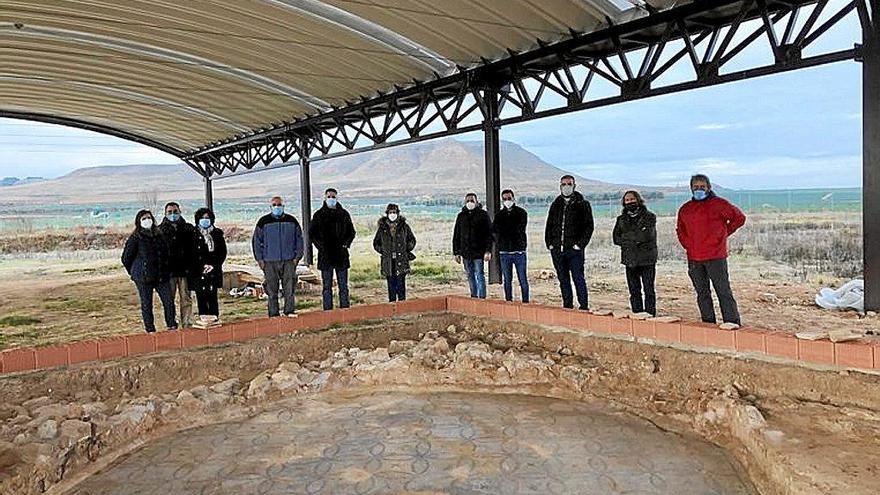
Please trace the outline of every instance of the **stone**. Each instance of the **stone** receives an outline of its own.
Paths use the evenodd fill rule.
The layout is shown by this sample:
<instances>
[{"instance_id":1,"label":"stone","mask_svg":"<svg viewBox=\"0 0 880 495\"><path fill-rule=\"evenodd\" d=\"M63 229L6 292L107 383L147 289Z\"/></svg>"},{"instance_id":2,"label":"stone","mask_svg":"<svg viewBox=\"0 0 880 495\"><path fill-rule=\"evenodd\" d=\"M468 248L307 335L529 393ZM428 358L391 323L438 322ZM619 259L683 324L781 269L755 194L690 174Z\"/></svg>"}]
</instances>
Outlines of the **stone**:
<instances>
[{"instance_id":1,"label":"stone","mask_svg":"<svg viewBox=\"0 0 880 495\"><path fill-rule=\"evenodd\" d=\"M47 396L44 396L36 398L24 402L21 405L29 410L33 410L39 407L51 404L51 399Z\"/></svg>"},{"instance_id":2,"label":"stone","mask_svg":"<svg viewBox=\"0 0 880 495\"><path fill-rule=\"evenodd\" d=\"M457 331L457 327L453 324L451 324L445 328L446 332L450 334L455 334Z\"/></svg>"},{"instance_id":3,"label":"stone","mask_svg":"<svg viewBox=\"0 0 880 495\"><path fill-rule=\"evenodd\" d=\"M409 340L397 341L399 340L392 340L389 344L387 349L390 356L394 356L411 351L415 347L417 343L415 341ZM454 327L454 324L449 326Z\"/></svg>"},{"instance_id":4,"label":"stone","mask_svg":"<svg viewBox=\"0 0 880 495\"><path fill-rule=\"evenodd\" d=\"M367 351L362 351L356 355L353 361L353 366L373 365L388 361L392 358L386 348L377 348L372 351L366 352Z\"/></svg>"},{"instance_id":5,"label":"stone","mask_svg":"<svg viewBox=\"0 0 880 495\"><path fill-rule=\"evenodd\" d=\"M639 313L634 313L630 315L630 319L637 320L646 320L654 316L650 313L646 312L637 312Z\"/></svg>"},{"instance_id":6,"label":"stone","mask_svg":"<svg viewBox=\"0 0 880 495\"><path fill-rule=\"evenodd\" d=\"M303 368L300 364L296 362L283 362L275 369L278 371L285 371L291 373L297 373Z\"/></svg>"},{"instance_id":7,"label":"stone","mask_svg":"<svg viewBox=\"0 0 880 495\"><path fill-rule=\"evenodd\" d=\"M272 387L272 382L269 375L265 373L259 373L254 379L249 382L245 396L249 398L255 398L259 399L265 397L267 393Z\"/></svg>"},{"instance_id":8,"label":"stone","mask_svg":"<svg viewBox=\"0 0 880 495\"><path fill-rule=\"evenodd\" d=\"M38 419L53 418L68 418L69 407L64 404L51 404L39 407L33 410L33 416Z\"/></svg>"},{"instance_id":9,"label":"stone","mask_svg":"<svg viewBox=\"0 0 880 495\"><path fill-rule=\"evenodd\" d=\"M41 424L40 425L37 430L37 435L40 439L47 440L53 439L57 436L58 432L58 422L52 419L48 419Z\"/></svg>"},{"instance_id":10,"label":"stone","mask_svg":"<svg viewBox=\"0 0 880 495\"><path fill-rule=\"evenodd\" d=\"M486 370L495 369L500 364L495 359L487 344L480 342L462 342L456 345L454 353L453 361L455 365L464 368L473 368L479 370Z\"/></svg>"},{"instance_id":11,"label":"stone","mask_svg":"<svg viewBox=\"0 0 880 495\"><path fill-rule=\"evenodd\" d=\"M91 402L82 405L83 411L83 416L93 416L106 413L108 408L106 404L102 402Z\"/></svg>"},{"instance_id":12,"label":"stone","mask_svg":"<svg viewBox=\"0 0 880 495\"><path fill-rule=\"evenodd\" d=\"M182 390L182 391L178 393L176 400L179 402L183 402L191 400L195 400L196 398L191 392L186 390Z\"/></svg>"},{"instance_id":13,"label":"stone","mask_svg":"<svg viewBox=\"0 0 880 495\"><path fill-rule=\"evenodd\" d=\"M832 330L828 332L829 339L833 342L843 342L860 339L863 336L860 334L854 333L847 330Z\"/></svg>"},{"instance_id":14,"label":"stone","mask_svg":"<svg viewBox=\"0 0 880 495\"><path fill-rule=\"evenodd\" d=\"M298 374L283 370L275 372L271 375L270 380L271 386L280 391L284 392L294 388L299 388L302 384L298 378Z\"/></svg>"},{"instance_id":15,"label":"stone","mask_svg":"<svg viewBox=\"0 0 880 495\"><path fill-rule=\"evenodd\" d=\"M230 379L220 382L210 387L210 390L219 394L230 396L235 394L240 387L240 383L238 378L230 378Z\"/></svg>"},{"instance_id":16,"label":"stone","mask_svg":"<svg viewBox=\"0 0 880 495\"><path fill-rule=\"evenodd\" d=\"M828 338L828 332L823 330L818 330L816 331L808 331L798 332L795 334L798 339L812 341Z\"/></svg>"},{"instance_id":17,"label":"stone","mask_svg":"<svg viewBox=\"0 0 880 495\"><path fill-rule=\"evenodd\" d=\"M779 298L776 294L769 292L765 292L760 295L758 299L762 302L773 303L777 303L781 300Z\"/></svg>"},{"instance_id":18,"label":"stone","mask_svg":"<svg viewBox=\"0 0 880 495\"><path fill-rule=\"evenodd\" d=\"M137 427L144 423L148 415L153 410L146 405L137 404L133 404L127 406L119 413L111 417L111 423L115 425L129 424L134 427Z\"/></svg>"},{"instance_id":19,"label":"stone","mask_svg":"<svg viewBox=\"0 0 880 495\"><path fill-rule=\"evenodd\" d=\"M92 438L92 426L90 423L74 419L69 419L62 422L60 428L60 434L61 438L75 444L88 439Z\"/></svg>"}]
</instances>

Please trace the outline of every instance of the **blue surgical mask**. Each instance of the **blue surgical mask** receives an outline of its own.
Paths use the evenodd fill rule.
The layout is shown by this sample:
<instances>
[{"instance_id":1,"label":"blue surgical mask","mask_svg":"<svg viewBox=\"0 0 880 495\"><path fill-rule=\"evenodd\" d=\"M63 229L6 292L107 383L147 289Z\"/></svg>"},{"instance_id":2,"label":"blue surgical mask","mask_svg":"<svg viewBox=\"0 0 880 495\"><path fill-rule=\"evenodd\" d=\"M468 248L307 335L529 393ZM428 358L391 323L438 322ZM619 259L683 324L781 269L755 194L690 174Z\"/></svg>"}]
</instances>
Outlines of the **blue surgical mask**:
<instances>
[{"instance_id":1,"label":"blue surgical mask","mask_svg":"<svg viewBox=\"0 0 880 495\"><path fill-rule=\"evenodd\" d=\"M279 217L283 215L284 211L284 207L282 206L272 206L271 209L272 215Z\"/></svg>"},{"instance_id":2,"label":"blue surgical mask","mask_svg":"<svg viewBox=\"0 0 880 495\"><path fill-rule=\"evenodd\" d=\"M180 218L180 214L178 213L171 213L165 216L171 222L177 222Z\"/></svg>"},{"instance_id":3,"label":"blue surgical mask","mask_svg":"<svg viewBox=\"0 0 880 495\"><path fill-rule=\"evenodd\" d=\"M693 191L693 198L698 201L701 201L707 198L708 192L704 190L698 189Z\"/></svg>"},{"instance_id":4,"label":"blue surgical mask","mask_svg":"<svg viewBox=\"0 0 880 495\"><path fill-rule=\"evenodd\" d=\"M199 226L203 229L207 229L212 226L211 225L211 220L208 218L201 218L203 219L199 219Z\"/></svg>"},{"instance_id":5,"label":"blue surgical mask","mask_svg":"<svg viewBox=\"0 0 880 495\"><path fill-rule=\"evenodd\" d=\"M331 208L335 208L337 204L337 199L335 198L326 198L325 203L326 201L327 206Z\"/></svg>"}]
</instances>

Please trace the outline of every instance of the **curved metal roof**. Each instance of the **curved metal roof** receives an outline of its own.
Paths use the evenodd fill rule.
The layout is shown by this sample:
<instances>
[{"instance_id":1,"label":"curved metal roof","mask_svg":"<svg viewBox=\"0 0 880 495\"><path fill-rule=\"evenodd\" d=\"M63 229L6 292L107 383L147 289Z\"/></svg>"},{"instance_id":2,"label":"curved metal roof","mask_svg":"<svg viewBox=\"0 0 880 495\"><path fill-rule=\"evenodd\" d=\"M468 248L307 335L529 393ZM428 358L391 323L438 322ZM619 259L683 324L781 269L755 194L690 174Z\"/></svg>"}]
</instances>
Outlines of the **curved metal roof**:
<instances>
[{"instance_id":1,"label":"curved metal roof","mask_svg":"<svg viewBox=\"0 0 880 495\"><path fill-rule=\"evenodd\" d=\"M626 7L643 2L604 0L186 0L5 0L0 13L0 113L89 127L158 146L181 155L214 142L229 139L344 106L352 102L508 56L511 50L519 52L606 26L607 22L632 17L642 11ZM661 9L674 2L657 1L650 4Z\"/></svg>"}]
</instances>

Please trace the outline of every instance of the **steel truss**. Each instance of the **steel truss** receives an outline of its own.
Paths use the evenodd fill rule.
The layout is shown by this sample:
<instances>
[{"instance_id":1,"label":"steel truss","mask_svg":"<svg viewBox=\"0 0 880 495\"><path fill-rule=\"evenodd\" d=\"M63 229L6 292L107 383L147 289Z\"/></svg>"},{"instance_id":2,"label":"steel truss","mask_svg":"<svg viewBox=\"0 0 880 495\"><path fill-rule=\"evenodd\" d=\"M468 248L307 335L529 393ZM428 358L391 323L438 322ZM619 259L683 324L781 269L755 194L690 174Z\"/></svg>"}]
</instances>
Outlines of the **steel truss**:
<instances>
[{"instance_id":1,"label":"steel truss","mask_svg":"<svg viewBox=\"0 0 880 495\"><path fill-rule=\"evenodd\" d=\"M523 53L511 52L509 57L428 82L414 81L414 85L279 127L204 148L184 157L188 164L208 179L298 163L300 159L317 160L511 124L596 107L847 60L860 60L862 49L854 32L854 47L805 57L804 53L834 27L857 15L864 31L870 29L872 13L865 0L852 0L833 13L826 0L796 1L753 0L697 0L692 3L616 25L588 34L571 33L573 38ZM725 68L741 63L741 53L756 44L771 49L773 64L726 72ZM690 72L690 80L663 84L662 76L686 69ZM615 88L615 95L601 95L599 79ZM493 105L486 98L498 98Z\"/></svg>"}]
</instances>

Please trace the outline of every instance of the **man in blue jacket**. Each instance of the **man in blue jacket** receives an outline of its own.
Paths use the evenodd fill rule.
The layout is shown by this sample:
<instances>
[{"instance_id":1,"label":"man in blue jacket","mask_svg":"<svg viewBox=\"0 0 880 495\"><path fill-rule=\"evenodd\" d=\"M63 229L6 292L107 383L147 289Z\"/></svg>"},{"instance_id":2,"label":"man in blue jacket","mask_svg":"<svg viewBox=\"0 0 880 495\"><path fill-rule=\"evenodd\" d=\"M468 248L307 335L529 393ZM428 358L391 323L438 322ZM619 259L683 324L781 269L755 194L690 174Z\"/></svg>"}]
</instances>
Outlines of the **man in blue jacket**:
<instances>
[{"instance_id":1,"label":"man in blue jacket","mask_svg":"<svg viewBox=\"0 0 880 495\"><path fill-rule=\"evenodd\" d=\"M296 268L303 255L304 247L302 229L296 218L284 212L283 200L278 195L271 199L271 213L260 218L254 230L252 241L254 257L264 273L264 285L268 298L268 317L279 317L278 291L280 282L285 301L284 314L290 317L296 317L295 308L294 289L296 282Z\"/></svg>"}]
</instances>

